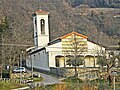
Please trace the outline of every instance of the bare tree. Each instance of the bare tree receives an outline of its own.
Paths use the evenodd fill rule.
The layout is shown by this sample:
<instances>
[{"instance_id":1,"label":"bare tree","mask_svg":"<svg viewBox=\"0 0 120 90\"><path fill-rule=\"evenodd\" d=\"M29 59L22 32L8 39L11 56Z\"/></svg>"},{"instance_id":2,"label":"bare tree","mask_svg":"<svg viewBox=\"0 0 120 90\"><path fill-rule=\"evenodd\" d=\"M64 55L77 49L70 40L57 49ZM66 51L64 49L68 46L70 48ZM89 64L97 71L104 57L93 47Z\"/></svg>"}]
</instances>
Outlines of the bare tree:
<instances>
[{"instance_id":1,"label":"bare tree","mask_svg":"<svg viewBox=\"0 0 120 90\"><path fill-rule=\"evenodd\" d=\"M102 67L102 71L103 73L103 68L106 68L107 72L107 78L109 82L110 85L112 83L112 79L111 72L114 66L115 67L116 67L116 63L117 63L119 62L115 60L117 60L117 54L114 53L116 52L109 51L107 52L103 52L105 53L101 52L99 54L97 60L97 64L98 64ZM107 67L104 67L105 66Z\"/></svg>"},{"instance_id":2,"label":"bare tree","mask_svg":"<svg viewBox=\"0 0 120 90\"><path fill-rule=\"evenodd\" d=\"M9 66L9 74L11 79L12 70L14 67L12 66L18 65L19 67L20 59L21 59L20 56L22 53L23 50L24 52L27 47L28 46L21 46L25 44L22 44L26 41L22 39L24 38L23 37L25 36L21 37L21 32L20 32L17 30L14 31L11 31L7 33L4 37L5 41L4 42L5 44L3 49L4 53L3 51L4 59L5 59L4 63ZM12 38L9 38L10 37Z\"/></svg>"},{"instance_id":3,"label":"bare tree","mask_svg":"<svg viewBox=\"0 0 120 90\"><path fill-rule=\"evenodd\" d=\"M2 64L9 66L9 75L11 76L12 71L12 67L16 64L18 64L20 60L20 54L22 54L22 50L23 51L27 50L25 49L31 46L28 45L30 45L28 40L26 39L30 38L28 36L29 30L27 31L26 29L24 33L22 32L21 31L22 28L19 28L22 26L20 26L17 28L15 28L13 24L15 23L10 21L9 21L9 17L7 22L6 20L6 23L0 24L0 29L2 36L2 42L1 41L0 43L2 43L2 48L1 47L2 51L1 49L2 53L2 60L1 58ZM8 25L9 22L9 26L10 27L6 26L4 25ZM3 30L5 30L8 32L3 32ZM25 56L25 51L24 54Z\"/></svg>"},{"instance_id":4,"label":"bare tree","mask_svg":"<svg viewBox=\"0 0 120 90\"><path fill-rule=\"evenodd\" d=\"M72 35L62 40L63 46L62 44L63 48L62 46L63 50L63 52L66 58L67 58L66 63L67 61L67 65L71 65L74 66L75 74L76 78L78 76L77 67L77 66L82 65L83 65L84 62L83 61L81 54L87 50L87 46L86 48L87 44L87 43L86 39L75 34L72 34Z\"/></svg>"},{"instance_id":5,"label":"bare tree","mask_svg":"<svg viewBox=\"0 0 120 90\"><path fill-rule=\"evenodd\" d=\"M1 51L0 49L1 53L0 51L0 58L1 56L0 61L1 67L0 65L1 73L1 79L2 77L2 73L4 60L3 62L3 48L2 44L4 40L3 39L4 33L8 30L9 26L8 24L7 17L5 17L2 21L1 19L0 28L0 43L1 43L0 47Z\"/></svg>"}]
</instances>

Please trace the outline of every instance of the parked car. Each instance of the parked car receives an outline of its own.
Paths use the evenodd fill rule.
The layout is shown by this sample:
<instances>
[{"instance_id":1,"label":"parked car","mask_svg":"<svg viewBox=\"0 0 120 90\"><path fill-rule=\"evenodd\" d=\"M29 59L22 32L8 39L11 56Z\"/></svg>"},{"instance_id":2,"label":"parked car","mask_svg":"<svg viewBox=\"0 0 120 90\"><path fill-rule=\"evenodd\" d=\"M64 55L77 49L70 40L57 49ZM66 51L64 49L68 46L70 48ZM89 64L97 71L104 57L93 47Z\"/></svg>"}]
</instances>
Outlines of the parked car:
<instances>
[{"instance_id":1,"label":"parked car","mask_svg":"<svg viewBox=\"0 0 120 90\"><path fill-rule=\"evenodd\" d=\"M21 72L27 72L26 68L24 67L19 67L15 69L12 71L16 73Z\"/></svg>"}]
</instances>

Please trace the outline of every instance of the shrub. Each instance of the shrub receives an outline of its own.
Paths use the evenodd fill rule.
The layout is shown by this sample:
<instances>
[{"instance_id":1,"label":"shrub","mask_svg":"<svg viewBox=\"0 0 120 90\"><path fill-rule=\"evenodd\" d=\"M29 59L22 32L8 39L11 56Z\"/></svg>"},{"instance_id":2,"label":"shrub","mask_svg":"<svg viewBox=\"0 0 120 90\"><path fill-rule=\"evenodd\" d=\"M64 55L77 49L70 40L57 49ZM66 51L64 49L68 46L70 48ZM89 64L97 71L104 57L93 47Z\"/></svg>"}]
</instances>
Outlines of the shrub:
<instances>
[{"instance_id":1,"label":"shrub","mask_svg":"<svg viewBox=\"0 0 120 90\"><path fill-rule=\"evenodd\" d=\"M83 81L77 77L71 76L73 77L68 77L62 81L66 82L70 82L77 83L82 83Z\"/></svg>"},{"instance_id":2,"label":"shrub","mask_svg":"<svg viewBox=\"0 0 120 90\"><path fill-rule=\"evenodd\" d=\"M9 71L5 70L3 70L2 77L3 78L9 78L10 76L9 75Z\"/></svg>"}]
</instances>

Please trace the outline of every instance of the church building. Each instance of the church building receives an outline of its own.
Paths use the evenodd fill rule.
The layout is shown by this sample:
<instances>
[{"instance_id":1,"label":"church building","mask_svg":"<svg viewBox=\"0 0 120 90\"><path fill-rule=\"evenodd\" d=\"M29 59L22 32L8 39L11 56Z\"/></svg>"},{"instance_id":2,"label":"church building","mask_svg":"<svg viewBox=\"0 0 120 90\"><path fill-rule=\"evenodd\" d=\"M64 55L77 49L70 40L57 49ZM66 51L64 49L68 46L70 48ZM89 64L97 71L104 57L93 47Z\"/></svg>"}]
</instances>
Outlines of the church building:
<instances>
[{"instance_id":1,"label":"church building","mask_svg":"<svg viewBox=\"0 0 120 90\"><path fill-rule=\"evenodd\" d=\"M88 37L79 33L74 31L67 34L51 41L50 42L49 36L50 38L49 23L49 12L44 11L40 10L38 11L36 11L33 15L34 34L34 47L30 49L27 50L28 56L26 63L27 67L31 67L31 63L34 68L42 70L50 71L51 68L71 67L73 67L72 65L68 65L69 56L70 57L74 56L75 53L76 55L77 56L82 57L84 60L84 65L80 65L79 67L84 67L82 66L89 67L99 67L99 65L97 63L97 56L101 54L100 53L105 51L105 48L88 40Z\"/></svg>"}]
</instances>

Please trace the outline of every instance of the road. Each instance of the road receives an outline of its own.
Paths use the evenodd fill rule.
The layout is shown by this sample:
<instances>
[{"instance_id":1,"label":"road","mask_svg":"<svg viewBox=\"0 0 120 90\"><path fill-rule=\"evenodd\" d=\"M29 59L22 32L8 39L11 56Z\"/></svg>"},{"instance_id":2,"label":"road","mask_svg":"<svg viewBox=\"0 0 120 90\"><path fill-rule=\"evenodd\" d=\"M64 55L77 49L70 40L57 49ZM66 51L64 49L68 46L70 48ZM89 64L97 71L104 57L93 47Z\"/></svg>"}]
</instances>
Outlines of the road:
<instances>
[{"instance_id":1,"label":"road","mask_svg":"<svg viewBox=\"0 0 120 90\"><path fill-rule=\"evenodd\" d=\"M43 79L43 81L41 82L43 85L54 84L58 83L62 83L58 78L48 75L41 73L40 73Z\"/></svg>"},{"instance_id":2,"label":"road","mask_svg":"<svg viewBox=\"0 0 120 90\"><path fill-rule=\"evenodd\" d=\"M34 86L36 87L37 85L41 86L42 85L46 85L55 84L64 83L62 82L61 82L59 78L54 77L50 75L45 74L38 72L36 72L40 74L43 79L43 81L39 82L34 82L29 84L29 85Z\"/></svg>"}]
</instances>

